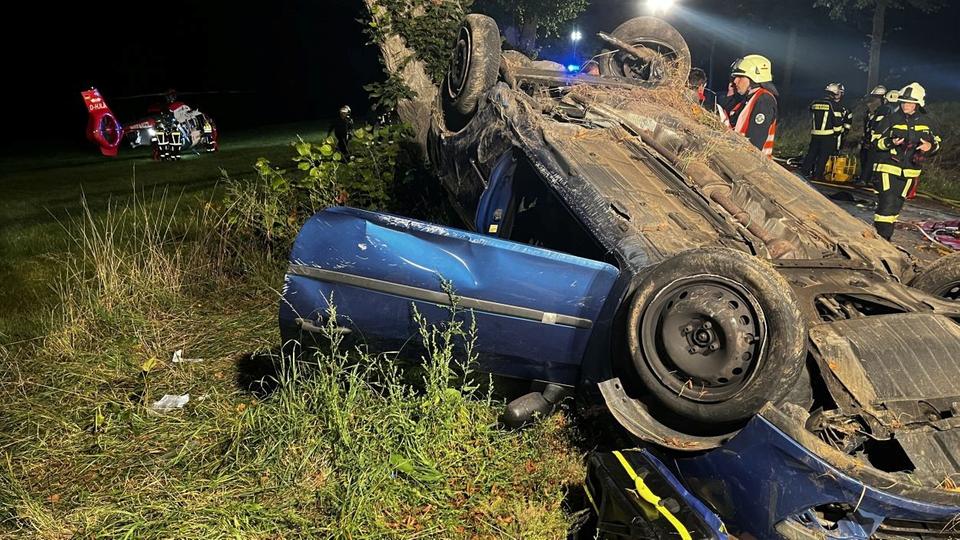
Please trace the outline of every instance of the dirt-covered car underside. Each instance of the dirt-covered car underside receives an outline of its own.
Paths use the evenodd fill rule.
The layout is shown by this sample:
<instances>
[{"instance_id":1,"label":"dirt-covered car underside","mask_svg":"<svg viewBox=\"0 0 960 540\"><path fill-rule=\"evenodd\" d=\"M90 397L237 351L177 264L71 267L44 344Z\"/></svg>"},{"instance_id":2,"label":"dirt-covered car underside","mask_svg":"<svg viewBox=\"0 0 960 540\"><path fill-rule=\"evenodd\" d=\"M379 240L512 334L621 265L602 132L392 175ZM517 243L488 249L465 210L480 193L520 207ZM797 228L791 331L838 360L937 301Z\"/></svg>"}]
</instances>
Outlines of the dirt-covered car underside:
<instances>
[{"instance_id":1,"label":"dirt-covered car underside","mask_svg":"<svg viewBox=\"0 0 960 540\"><path fill-rule=\"evenodd\" d=\"M797 524L809 518L837 524L842 516L895 505L882 497L905 497L928 506L896 514L905 523L948 523L945 514L960 503L960 387L955 380L960 370L960 260L949 256L922 272L915 260L731 132L726 132L687 95L683 86L690 63L685 43L672 27L649 17L630 20L608 36L613 50L601 55L601 76L571 75L513 53L501 53L497 25L485 17L469 16L433 114L428 142L429 156L464 221L481 234L613 266L616 276L597 313L578 327L589 335L572 376L554 359L542 358L543 370L530 372L531 358L508 357L493 372L575 387L601 399L619 423L639 439L692 456L709 456L759 433L758 421L793 440L812 459L863 484L858 505L856 496L796 503L802 507L780 509ZM305 238L291 257L298 268L323 266ZM417 235L419 250L433 230L420 224L367 220ZM312 307L287 314L287 336L293 338ZM697 493L724 509L723 498L701 484ZM336 271L353 266L351 253L337 252ZM474 234L462 238L471 246L491 247ZM711 467L703 461L689 469L691 479ZM401 297L413 288L404 286L380 291ZM557 325L556 313L543 312L542 323ZM310 268L287 275L317 278ZM879 520L868 533L883 532ZM349 316L361 320L361 307ZM436 232L447 243L452 234ZM496 337L488 352L497 353Z\"/></svg>"}]
</instances>

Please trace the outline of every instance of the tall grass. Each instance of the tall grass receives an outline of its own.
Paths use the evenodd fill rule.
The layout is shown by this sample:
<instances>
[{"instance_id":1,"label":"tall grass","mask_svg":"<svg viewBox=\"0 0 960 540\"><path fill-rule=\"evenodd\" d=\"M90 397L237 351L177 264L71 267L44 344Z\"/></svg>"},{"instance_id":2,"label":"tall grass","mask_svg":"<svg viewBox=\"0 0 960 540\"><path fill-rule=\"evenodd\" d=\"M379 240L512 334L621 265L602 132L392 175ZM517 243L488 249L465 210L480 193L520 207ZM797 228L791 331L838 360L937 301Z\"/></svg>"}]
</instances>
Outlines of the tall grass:
<instances>
[{"instance_id":1,"label":"tall grass","mask_svg":"<svg viewBox=\"0 0 960 540\"><path fill-rule=\"evenodd\" d=\"M472 383L472 330L462 313L434 326L419 318L424 355L415 363L344 347L335 332L320 350L294 357L269 352L278 339L275 318L282 264L266 262L261 270L234 242L217 234L218 214L202 201L173 200L164 196L140 197L124 206L108 205L102 213L86 202L82 216L64 223L75 249L57 262L63 266L54 329L41 347L14 351L0 390L0 534L13 538L294 538L562 538L567 525L563 502L567 487L580 482L583 472L578 452L567 443L569 432L562 415L524 433L501 431L495 422L502 405ZM159 414L150 407L162 394L187 394L192 398L182 410ZM277 390L267 395L251 393L252 380L267 378ZM169 354L179 348L202 363L172 364Z\"/></svg>"}]
</instances>

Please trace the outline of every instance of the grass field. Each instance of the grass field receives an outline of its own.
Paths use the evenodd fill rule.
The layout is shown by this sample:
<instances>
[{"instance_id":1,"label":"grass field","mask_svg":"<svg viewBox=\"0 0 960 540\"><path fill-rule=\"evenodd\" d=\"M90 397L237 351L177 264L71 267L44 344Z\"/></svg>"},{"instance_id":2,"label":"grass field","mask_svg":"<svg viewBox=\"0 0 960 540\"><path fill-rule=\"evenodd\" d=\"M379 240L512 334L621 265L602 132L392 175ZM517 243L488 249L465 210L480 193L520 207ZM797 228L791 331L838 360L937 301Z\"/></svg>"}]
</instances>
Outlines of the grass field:
<instances>
[{"instance_id":1,"label":"grass field","mask_svg":"<svg viewBox=\"0 0 960 540\"><path fill-rule=\"evenodd\" d=\"M421 330L430 346L421 364L399 366L387 358L332 346L322 355L295 364L277 355L276 311L284 263L224 240L219 231L221 168L234 178L252 174L258 156L283 164L294 154L288 143L298 134L309 140L325 132L322 126L290 126L226 139L220 152L171 163L151 162L143 152L113 160L85 154L41 155L8 163L0 180L0 279L0 498L0 538L560 538L568 526L563 501L584 475L576 431L560 416L524 432L505 432L495 427L500 404L469 372L469 358L455 355L452 342L470 338L470 330L455 323ZM158 413L151 405L165 395L190 395L183 409ZM195 362L172 363L171 354L178 349Z\"/></svg>"}]
</instances>

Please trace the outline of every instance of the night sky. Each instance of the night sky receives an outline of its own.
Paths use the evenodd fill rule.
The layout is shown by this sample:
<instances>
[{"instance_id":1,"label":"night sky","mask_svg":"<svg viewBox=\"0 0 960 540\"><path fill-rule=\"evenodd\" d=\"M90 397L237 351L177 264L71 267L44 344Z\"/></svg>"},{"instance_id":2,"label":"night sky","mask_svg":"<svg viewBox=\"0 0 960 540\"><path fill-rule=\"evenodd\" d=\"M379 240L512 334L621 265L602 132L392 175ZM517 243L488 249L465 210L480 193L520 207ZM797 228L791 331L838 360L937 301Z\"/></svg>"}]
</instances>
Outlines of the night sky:
<instances>
[{"instance_id":1,"label":"night sky","mask_svg":"<svg viewBox=\"0 0 960 540\"><path fill-rule=\"evenodd\" d=\"M183 97L186 102L212 114L224 131L295 121L311 121L331 117L342 103L350 103L361 115L368 107L362 86L382 76L374 47L367 46L357 19L362 13L361 0L296 0L284 2L110 2L26 5L26 15L17 19L23 27L3 34L7 79L3 153L11 153L43 143L54 146L82 147L86 114L78 92L95 84L122 121L131 121L143 112L153 98L123 99L130 96L175 88L182 92L225 92ZM865 15L842 24L828 20L825 11L810 8L811 0L766 3L767 8L738 14L735 1L681 0L680 6L666 17L685 35L693 50L694 64L708 70L711 46L714 52L714 87L725 85L726 70L735 57L747 52L759 52L772 57L778 81L781 77L789 27L798 28L798 58L790 91L783 100L799 104L816 96L828 80L845 81L849 95L864 93L866 74L858 71L853 56L866 57L864 46L870 22ZM892 87L917 79L927 86L931 100L955 100L960 90L960 49L955 36L960 14L960 3L954 3L934 16L894 10L889 16L883 71ZM612 28L629 17L644 14L644 2L636 0L595 0L575 24L586 35ZM564 38L548 42L542 56L566 63L574 51ZM598 45L588 38L578 46L581 58Z\"/></svg>"}]
</instances>

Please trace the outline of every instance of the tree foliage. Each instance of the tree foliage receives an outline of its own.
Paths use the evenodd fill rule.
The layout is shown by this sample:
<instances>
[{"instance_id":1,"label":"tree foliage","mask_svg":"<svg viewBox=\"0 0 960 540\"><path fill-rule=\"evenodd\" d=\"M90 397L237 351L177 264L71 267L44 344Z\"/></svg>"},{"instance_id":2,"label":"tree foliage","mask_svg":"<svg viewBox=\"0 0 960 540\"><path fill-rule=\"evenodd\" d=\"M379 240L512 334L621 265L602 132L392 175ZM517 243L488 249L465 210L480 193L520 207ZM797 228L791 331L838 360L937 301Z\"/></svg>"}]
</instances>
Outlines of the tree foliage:
<instances>
[{"instance_id":1,"label":"tree foliage","mask_svg":"<svg viewBox=\"0 0 960 540\"><path fill-rule=\"evenodd\" d=\"M534 23L540 36L558 36L564 24L575 18L586 9L589 4L588 0L480 0L493 5L501 11L512 15L514 24L520 27Z\"/></svg>"},{"instance_id":2,"label":"tree foliage","mask_svg":"<svg viewBox=\"0 0 960 540\"><path fill-rule=\"evenodd\" d=\"M582 13L589 4L589 0L476 0L475 6L477 11L490 15L497 20L508 43L534 58L538 51L536 44L538 37L558 36L565 25Z\"/></svg>"},{"instance_id":3,"label":"tree foliage","mask_svg":"<svg viewBox=\"0 0 960 540\"><path fill-rule=\"evenodd\" d=\"M381 11L369 21L368 31L373 41L379 44L390 34L397 34L414 53L414 57L424 62L428 74L435 83L439 83L445 74L460 25L474 0L378 0L377 4Z\"/></svg>"},{"instance_id":4,"label":"tree foliage","mask_svg":"<svg viewBox=\"0 0 960 540\"><path fill-rule=\"evenodd\" d=\"M943 0L815 0L814 6L824 8L828 10L830 17L836 20L845 20L852 12L867 9L874 9L883 3L887 9L915 8L927 13L935 11L941 8L944 4Z\"/></svg>"}]
</instances>

